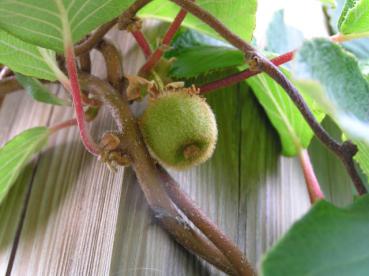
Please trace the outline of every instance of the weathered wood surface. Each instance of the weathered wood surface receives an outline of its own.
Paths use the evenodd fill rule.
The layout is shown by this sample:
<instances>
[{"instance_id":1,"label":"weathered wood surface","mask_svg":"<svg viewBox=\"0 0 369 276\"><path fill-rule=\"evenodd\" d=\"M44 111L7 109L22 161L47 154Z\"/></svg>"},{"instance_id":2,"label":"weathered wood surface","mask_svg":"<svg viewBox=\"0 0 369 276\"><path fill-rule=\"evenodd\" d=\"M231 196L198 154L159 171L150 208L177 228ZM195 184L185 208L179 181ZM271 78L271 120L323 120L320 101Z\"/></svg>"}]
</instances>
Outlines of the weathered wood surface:
<instances>
[{"instance_id":1,"label":"weathered wood surface","mask_svg":"<svg viewBox=\"0 0 369 276\"><path fill-rule=\"evenodd\" d=\"M76 128L61 131L51 138L48 149L38 156L26 169L5 201L0 207L0 274L4 275L7 270L13 275L189 275L216 275L221 274L189 254L179 246L152 220L150 212L131 169L120 169L117 173L113 173L85 152L79 140ZM297 159L279 157L280 146L276 134L251 92L241 85L212 94L208 99L217 116L220 135L216 152L211 161L197 168L183 172L172 172L183 188L198 204L242 249L256 267L259 263L262 255L309 207L307 192ZM0 144L26 128L39 125L51 125L74 116L70 109L50 106L34 102L23 92L18 92L6 97L0 112ZM351 197L342 195L350 191L349 181L346 176L336 177L336 173L343 170L327 152L314 142L312 149L313 158L318 165L326 194L340 205L348 202ZM125 34L114 32L110 35L126 56L124 63L126 72L134 73L143 61L142 54L132 46L132 39ZM113 122L105 110L93 124L94 137L98 137L102 132L113 128ZM104 76L104 65L99 54L95 53L94 74Z\"/></svg>"}]
</instances>

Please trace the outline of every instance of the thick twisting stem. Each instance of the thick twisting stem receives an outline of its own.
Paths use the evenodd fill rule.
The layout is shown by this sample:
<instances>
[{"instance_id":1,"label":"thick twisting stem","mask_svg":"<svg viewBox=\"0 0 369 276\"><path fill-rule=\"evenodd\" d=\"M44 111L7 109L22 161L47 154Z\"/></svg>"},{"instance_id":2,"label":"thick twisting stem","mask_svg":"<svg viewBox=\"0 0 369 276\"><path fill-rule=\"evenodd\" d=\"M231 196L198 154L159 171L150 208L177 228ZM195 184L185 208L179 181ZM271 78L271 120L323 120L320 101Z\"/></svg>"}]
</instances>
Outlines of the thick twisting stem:
<instances>
[{"instance_id":1,"label":"thick twisting stem","mask_svg":"<svg viewBox=\"0 0 369 276\"><path fill-rule=\"evenodd\" d=\"M347 145L336 142L320 125L308 107L304 100L290 80L278 69L278 67L269 60L261 55L260 53L249 44L233 33L215 17L190 0L170 0L198 18L211 27L217 32L226 40L244 53L249 65L251 71L259 71L267 73L272 78L284 89L295 104L318 138L322 143L342 160L352 179L359 194L367 193L366 188L362 182L354 166L352 151L348 149Z\"/></svg>"},{"instance_id":2,"label":"thick twisting stem","mask_svg":"<svg viewBox=\"0 0 369 276\"><path fill-rule=\"evenodd\" d=\"M117 91L107 83L95 77L85 74L80 74L80 81L82 88L97 96L110 110L117 124L119 131L123 134L122 143L122 150L126 151L132 161L132 166L137 176L142 189L149 205L157 219L161 224L179 243L190 251L200 256L224 272L234 274L234 269L227 259L215 245L194 230L186 221L178 211L175 205L166 192L163 185L161 177L145 146L135 119L127 103Z\"/></svg>"},{"instance_id":3,"label":"thick twisting stem","mask_svg":"<svg viewBox=\"0 0 369 276\"><path fill-rule=\"evenodd\" d=\"M209 220L207 216L200 210L189 196L181 190L179 186L173 178L162 168L159 169L166 189L170 197L189 219L224 253L228 259L237 269L239 275L256 275L251 265L247 260L244 255L236 245L213 223Z\"/></svg>"}]
</instances>

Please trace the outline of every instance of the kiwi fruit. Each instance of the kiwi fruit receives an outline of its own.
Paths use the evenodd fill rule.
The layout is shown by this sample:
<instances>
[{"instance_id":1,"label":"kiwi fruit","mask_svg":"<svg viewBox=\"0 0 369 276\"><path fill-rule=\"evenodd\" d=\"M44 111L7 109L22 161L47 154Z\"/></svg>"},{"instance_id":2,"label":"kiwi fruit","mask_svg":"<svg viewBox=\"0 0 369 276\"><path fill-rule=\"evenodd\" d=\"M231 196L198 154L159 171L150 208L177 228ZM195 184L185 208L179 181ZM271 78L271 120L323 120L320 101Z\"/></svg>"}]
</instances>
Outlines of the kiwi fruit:
<instances>
[{"instance_id":1,"label":"kiwi fruit","mask_svg":"<svg viewBox=\"0 0 369 276\"><path fill-rule=\"evenodd\" d=\"M165 92L150 100L148 106L139 121L140 128L145 142L151 154L159 163L165 167L181 170L203 163L211 157L214 151L218 134L215 117L210 107L204 98L184 90L173 92Z\"/></svg>"}]
</instances>

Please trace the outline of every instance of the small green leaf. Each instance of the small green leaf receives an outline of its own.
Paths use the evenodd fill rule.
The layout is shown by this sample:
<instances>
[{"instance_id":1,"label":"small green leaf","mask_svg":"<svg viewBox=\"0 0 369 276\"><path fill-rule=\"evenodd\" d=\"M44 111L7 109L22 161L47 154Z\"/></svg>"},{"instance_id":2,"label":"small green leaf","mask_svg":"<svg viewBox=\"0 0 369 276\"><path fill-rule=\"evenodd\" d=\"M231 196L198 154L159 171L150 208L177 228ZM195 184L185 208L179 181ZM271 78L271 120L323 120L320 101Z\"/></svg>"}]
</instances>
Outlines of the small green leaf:
<instances>
[{"instance_id":1,"label":"small green leaf","mask_svg":"<svg viewBox=\"0 0 369 276\"><path fill-rule=\"evenodd\" d=\"M204 9L208 11L235 33L247 41L251 41L253 32L255 27L256 17L256 12L257 0L237 0L217 1L199 0L195 2ZM155 18L167 21L172 21L173 19L180 10L178 6L166 0L157 0L152 2L139 12L139 15L143 17ZM183 25L215 37L219 37L217 33L207 25L193 16L188 14Z\"/></svg>"},{"instance_id":2,"label":"small green leaf","mask_svg":"<svg viewBox=\"0 0 369 276\"><path fill-rule=\"evenodd\" d=\"M11 69L16 72L22 73L22 74L52 81L56 79L55 75L43 58L39 51L37 47L31 44L25 42L15 37L4 31L0 30L0 63L7 65Z\"/></svg>"},{"instance_id":3,"label":"small green leaf","mask_svg":"<svg viewBox=\"0 0 369 276\"><path fill-rule=\"evenodd\" d=\"M267 254L264 258L262 264L262 276L304 276L311 275L318 276L351 275L367 275L369 270L369 257L368 253L369 243L368 235L369 227L369 196L367 195L357 200L358 201L346 208L338 208L325 201L321 201L315 204L305 216L301 220L294 224L288 232Z\"/></svg>"},{"instance_id":4,"label":"small green leaf","mask_svg":"<svg viewBox=\"0 0 369 276\"><path fill-rule=\"evenodd\" d=\"M221 41L202 34L192 30L189 30L178 36L173 43L172 49L165 54L167 58L175 57L175 60L172 65L170 72L171 76L178 78L189 78L208 73L211 71L219 70L231 67L237 67L245 64L244 54L228 44Z\"/></svg>"},{"instance_id":5,"label":"small green leaf","mask_svg":"<svg viewBox=\"0 0 369 276\"><path fill-rule=\"evenodd\" d=\"M296 57L297 62L294 67L299 71L298 76L303 79L305 83L309 82L311 86L316 87L310 91L320 105L335 121L350 139L352 139L359 147L359 151L355 157L366 175L369 176L369 89L369 84L363 75L356 59L350 54L346 52L339 46L327 40L321 39L317 39L305 42Z\"/></svg>"},{"instance_id":6,"label":"small green leaf","mask_svg":"<svg viewBox=\"0 0 369 276\"><path fill-rule=\"evenodd\" d=\"M58 52L63 52L64 47L63 38L62 17L55 1L45 0L4 0L0 2L0 28L1 28L18 37L25 41L45 48L52 49ZM62 2L68 15L68 22L70 26L74 44L79 41L87 34L102 24L112 19L120 14L125 9L135 1L131 0L63 0Z\"/></svg>"},{"instance_id":7,"label":"small green leaf","mask_svg":"<svg viewBox=\"0 0 369 276\"><path fill-rule=\"evenodd\" d=\"M282 154L288 156L293 156L297 154L301 148L307 148L314 134L309 126L295 105L286 93L283 88L278 85L275 81L265 74L264 73L248 79L247 82L253 90L256 96L266 112L271 122L277 131L280 137L282 146ZM320 112L315 102L306 93L302 93L311 110L312 110L318 121L320 121L324 118L324 114ZM286 76L290 77L288 70L283 70ZM304 90L302 87L299 89L301 94Z\"/></svg>"},{"instance_id":8,"label":"small green leaf","mask_svg":"<svg viewBox=\"0 0 369 276\"><path fill-rule=\"evenodd\" d=\"M0 204L8 192L26 164L31 160L32 156L43 148L46 144L48 139L49 133L48 128L44 127L38 127L29 129L16 136L3 146L0 150Z\"/></svg>"},{"instance_id":9,"label":"small green leaf","mask_svg":"<svg viewBox=\"0 0 369 276\"><path fill-rule=\"evenodd\" d=\"M37 101L50 104L57 105L69 106L72 104L68 101L60 98L51 93L41 82L34 78L25 76L21 74L17 73L15 75L17 80L24 88L31 97Z\"/></svg>"},{"instance_id":10,"label":"small green leaf","mask_svg":"<svg viewBox=\"0 0 369 276\"><path fill-rule=\"evenodd\" d=\"M176 58L171 69L170 73L173 77L180 78L187 78L194 77L200 74L208 72L212 70L222 69L228 67L236 67L242 65L244 62L244 55L240 51L230 48L225 47L203 46L197 46L192 48L181 51Z\"/></svg>"},{"instance_id":11,"label":"small green leaf","mask_svg":"<svg viewBox=\"0 0 369 276\"><path fill-rule=\"evenodd\" d=\"M338 22L338 27L341 33L345 34L369 32L369 0L347 0L343 9L342 13Z\"/></svg>"}]
</instances>

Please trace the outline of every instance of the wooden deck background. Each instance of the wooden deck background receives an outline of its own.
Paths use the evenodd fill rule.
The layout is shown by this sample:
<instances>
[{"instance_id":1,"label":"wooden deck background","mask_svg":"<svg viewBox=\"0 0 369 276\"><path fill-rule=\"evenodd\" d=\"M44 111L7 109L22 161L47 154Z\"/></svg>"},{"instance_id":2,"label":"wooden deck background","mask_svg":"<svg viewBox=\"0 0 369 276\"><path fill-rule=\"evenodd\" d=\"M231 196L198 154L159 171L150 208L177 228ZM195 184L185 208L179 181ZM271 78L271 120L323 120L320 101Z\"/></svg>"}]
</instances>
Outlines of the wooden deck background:
<instances>
[{"instance_id":1,"label":"wooden deck background","mask_svg":"<svg viewBox=\"0 0 369 276\"><path fill-rule=\"evenodd\" d=\"M0 275L5 275L7 270L13 275L173 275L221 275L218 271L189 254L179 246L159 227L153 222L147 205L131 169L121 169L116 173L111 172L83 149L76 127L59 132L51 138L48 148L28 165L0 209ZM280 148L278 137L251 92L241 85L211 94L208 100L216 113L220 135L215 155L209 162L197 168L183 172L172 172L183 188L198 204L240 247L255 266L259 264L263 253L309 208L309 202L302 174L297 159L279 157ZM51 125L72 117L74 112L69 108L61 108L35 102L21 90L6 97L0 110L0 145L27 128L43 125ZM339 162L318 143L314 141L310 150L327 198L340 205L350 202L350 182ZM144 60L138 49L132 47L132 38L126 34L112 31L109 36L118 45L125 56L124 63L126 73L134 73ZM105 131L113 129L114 125L108 113L104 110L93 124L94 138ZM104 77L105 68L100 55L95 52L93 73ZM54 91L64 93L54 86Z\"/></svg>"}]
</instances>

